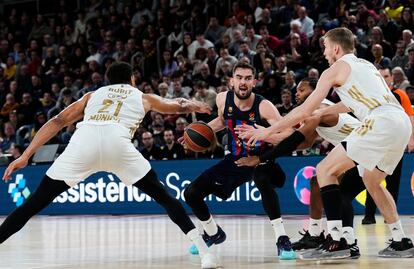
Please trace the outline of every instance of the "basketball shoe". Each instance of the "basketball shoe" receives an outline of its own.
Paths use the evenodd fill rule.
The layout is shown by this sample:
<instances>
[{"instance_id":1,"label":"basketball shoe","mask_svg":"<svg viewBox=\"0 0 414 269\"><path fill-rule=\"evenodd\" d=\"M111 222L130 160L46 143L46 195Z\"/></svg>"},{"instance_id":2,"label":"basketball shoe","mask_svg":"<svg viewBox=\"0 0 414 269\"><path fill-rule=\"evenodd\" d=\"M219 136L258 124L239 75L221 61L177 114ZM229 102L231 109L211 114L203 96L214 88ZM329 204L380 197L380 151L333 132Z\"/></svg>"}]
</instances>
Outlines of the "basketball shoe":
<instances>
[{"instance_id":1,"label":"basketball shoe","mask_svg":"<svg viewBox=\"0 0 414 269\"><path fill-rule=\"evenodd\" d=\"M218 259L214 254L210 253L205 253L201 258L201 268L204 269L211 269L219 267L219 264Z\"/></svg>"},{"instance_id":2,"label":"basketball shoe","mask_svg":"<svg viewBox=\"0 0 414 269\"><path fill-rule=\"evenodd\" d=\"M317 248L306 251L301 254L300 257L303 260L313 260L336 259L340 259L347 258L351 255L349 246L344 238L342 238L338 241L333 240L329 234L324 243Z\"/></svg>"},{"instance_id":3,"label":"basketball shoe","mask_svg":"<svg viewBox=\"0 0 414 269\"><path fill-rule=\"evenodd\" d=\"M217 244L215 245L222 243L226 240L226 235L225 233L220 226L218 226L218 230L216 234L212 236L209 236L204 230L204 235L203 233L202 237L208 247L212 246L213 244ZM199 252L196 246L194 244L190 246L189 250L188 250L190 254L196 255L200 253Z\"/></svg>"},{"instance_id":4,"label":"basketball shoe","mask_svg":"<svg viewBox=\"0 0 414 269\"><path fill-rule=\"evenodd\" d=\"M348 246L350 250L350 258L353 259L358 259L360 256L360 252L359 248L357 244L357 240L355 238L355 242L352 244L348 244Z\"/></svg>"},{"instance_id":5,"label":"basketball shoe","mask_svg":"<svg viewBox=\"0 0 414 269\"><path fill-rule=\"evenodd\" d=\"M292 248L291 243L288 236L284 235L283 236L279 236L279 237L276 244L277 246L279 260L292 260L296 258L296 255L293 249Z\"/></svg>"},{"instance_id":6,"label":"basketball shoe","mask_svg":"<svg viewBox=\"0 0 414 269\"><path fill-rule=\"evenodd\" d=\"M292 243L292 249L296 251L312 249L314 249L318 247L325 241L325 237L323 232L318 236L311 236L309 232L310 231L304 230L304 233L300 232L298 233L303 236L302 237L299 241Z\"/></svg>"},{"instance_id":7,"label":"basketball shoe","mask_svg":"<svg viewBox=\"0 0 414 269\"><path fill-rule=\"evenodd\" d=\"M384 249L380 251L379 251L378 255L381 257L396 258L405 258L414 257L414 247L412 241L408 238L404 238L400 241L395 241L391 239L388 246Z\"/></svg>"}]
</instances>

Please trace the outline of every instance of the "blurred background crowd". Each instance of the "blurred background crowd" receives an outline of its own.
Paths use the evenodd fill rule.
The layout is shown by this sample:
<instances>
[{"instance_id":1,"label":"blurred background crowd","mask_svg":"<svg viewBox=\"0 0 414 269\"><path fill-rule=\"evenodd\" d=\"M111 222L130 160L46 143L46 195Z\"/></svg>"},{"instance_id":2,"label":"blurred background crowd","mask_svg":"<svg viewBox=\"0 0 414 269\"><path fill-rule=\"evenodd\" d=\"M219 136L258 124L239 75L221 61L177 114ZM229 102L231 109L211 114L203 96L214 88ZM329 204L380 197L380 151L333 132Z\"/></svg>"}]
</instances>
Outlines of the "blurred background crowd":
<instances>
[{"instance_id":1,"label":"blurred background crowd","mask_svg":"<svg viewBox=\"0 0 414 269\"><path fill-rule=\"evenodd\" d=\"M234 65L237 61L245 61L256 67L258 84L253 91L262 95L273 103L283 116L293 109L296 103L295 96L297 83L304 77L318 77L328 65L323 55L323 43L321 38L327 30L341 26L348 27L355 35L356 54L380 67L389 67L392 74L392 86L405 91L414 103L414 0L399 1L395 0L351 1L327 0L100 0L55 1L49 0L35 0L5 1L0 6L0 138L0 152L10 160L18 157L44 123L87 92L93 91L106 84L104 73L113 61L124 61L133 64L137 87L144 93L154 93L166 98L182 97L207 102L213 109L213 115L162 115L158 113L149 113L136 133L132 142L149 159L218 158L223 157L226 146L222 134L218 134L219 145L208 152L195 154L176 142L188 124L197 120L208 121L217 115L215 100L217 93L229 90L228 82ZM76 128L71 124L50 142L66 145ZM299 154L324 154L330 150L328 143L320 141L313 148ZM339 98L333 93L328 96L334 102Z\"/></svg>"}]
</instances>

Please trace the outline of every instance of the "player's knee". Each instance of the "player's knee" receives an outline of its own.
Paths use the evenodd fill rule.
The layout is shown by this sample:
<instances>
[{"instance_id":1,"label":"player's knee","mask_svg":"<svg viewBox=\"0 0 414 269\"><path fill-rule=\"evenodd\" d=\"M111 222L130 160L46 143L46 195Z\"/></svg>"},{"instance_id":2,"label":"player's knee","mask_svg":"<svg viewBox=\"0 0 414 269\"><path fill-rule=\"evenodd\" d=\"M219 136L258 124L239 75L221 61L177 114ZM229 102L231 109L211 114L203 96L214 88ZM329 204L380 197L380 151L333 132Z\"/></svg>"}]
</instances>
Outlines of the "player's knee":
<instances>
[{"instance_id":1,"label":"player's knee","mask_svg":"<svg viewBox=\"0 0 414 269\"><path fill-rule=\"evenodd\" d=\"M184 191L184 196L186 203L190 205L194 203L195 200L197 200L197 192L193 185L191 183Z\"/></svg>"}]
</instances>

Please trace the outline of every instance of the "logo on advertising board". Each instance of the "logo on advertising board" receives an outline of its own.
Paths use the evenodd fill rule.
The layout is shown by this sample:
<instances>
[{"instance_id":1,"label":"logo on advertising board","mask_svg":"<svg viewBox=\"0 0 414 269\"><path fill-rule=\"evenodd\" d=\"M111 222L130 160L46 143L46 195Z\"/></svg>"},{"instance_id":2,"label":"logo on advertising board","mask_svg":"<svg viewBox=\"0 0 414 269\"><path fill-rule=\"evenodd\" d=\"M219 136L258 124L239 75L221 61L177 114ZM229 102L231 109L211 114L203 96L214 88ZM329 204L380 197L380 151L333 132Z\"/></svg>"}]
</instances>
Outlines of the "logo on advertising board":
<instances>
[{"instance_id":1,"label":"logo on advertising board","mask_svg":"<svg viewBox=\"0 0 414 269\"><path fill-rule=\"evenodd\" d=\"M26 179L25 179L23 174L16 174L15 181L14 183L10 183L8 187L8 193L10 194L13 201L16 205L17 207L21 205L30 195L30 191L28 187L26 185Z\"/></svg>"}]
</instances>

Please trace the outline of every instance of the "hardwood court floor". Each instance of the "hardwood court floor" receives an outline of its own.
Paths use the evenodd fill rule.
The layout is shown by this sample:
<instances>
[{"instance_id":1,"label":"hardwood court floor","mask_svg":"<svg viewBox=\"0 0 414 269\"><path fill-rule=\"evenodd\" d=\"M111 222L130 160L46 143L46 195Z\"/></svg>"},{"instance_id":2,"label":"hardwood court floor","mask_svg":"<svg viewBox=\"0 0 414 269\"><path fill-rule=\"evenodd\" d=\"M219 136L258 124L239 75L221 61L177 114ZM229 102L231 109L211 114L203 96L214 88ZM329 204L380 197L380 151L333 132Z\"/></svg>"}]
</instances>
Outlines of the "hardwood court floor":
<instances>
[{"instance_id":1,"label":"hardwood court floor","mask_svg":"<svg viewBox=\"0 0 414 269\"><path fill-rule=\"evenodd\" d=\"M198 256L192 256L186 252L190 242L166 216L133 215L135 216L41 216L33 218L22 230L0 246L0 268L52 268L61 269L73 268L77 269L92 268L113 269L136 268L200 268ZM385 247L388 239L388 230L381 217L377 216L377 225L360 226L361 216L355 219L356 232L362 256L359 260L344 260L333 262L328 262L280 261L275 256L275 242L272 229L267 218L263 216L222 216L215 219L227 233L227 242L215 248L221 259L221 263L224 268L250 268L254 269L275 268L332 268L339 269L370 268L380 269L391 268L413 268L414 259L385 259L376 257L377 251ZM304 216L285 216L286 230L293 240L300 238L298 232L306 223ZM402 222L408 236L414 239L414 216L402 216Z\"/></svg>"}]
</instances>

